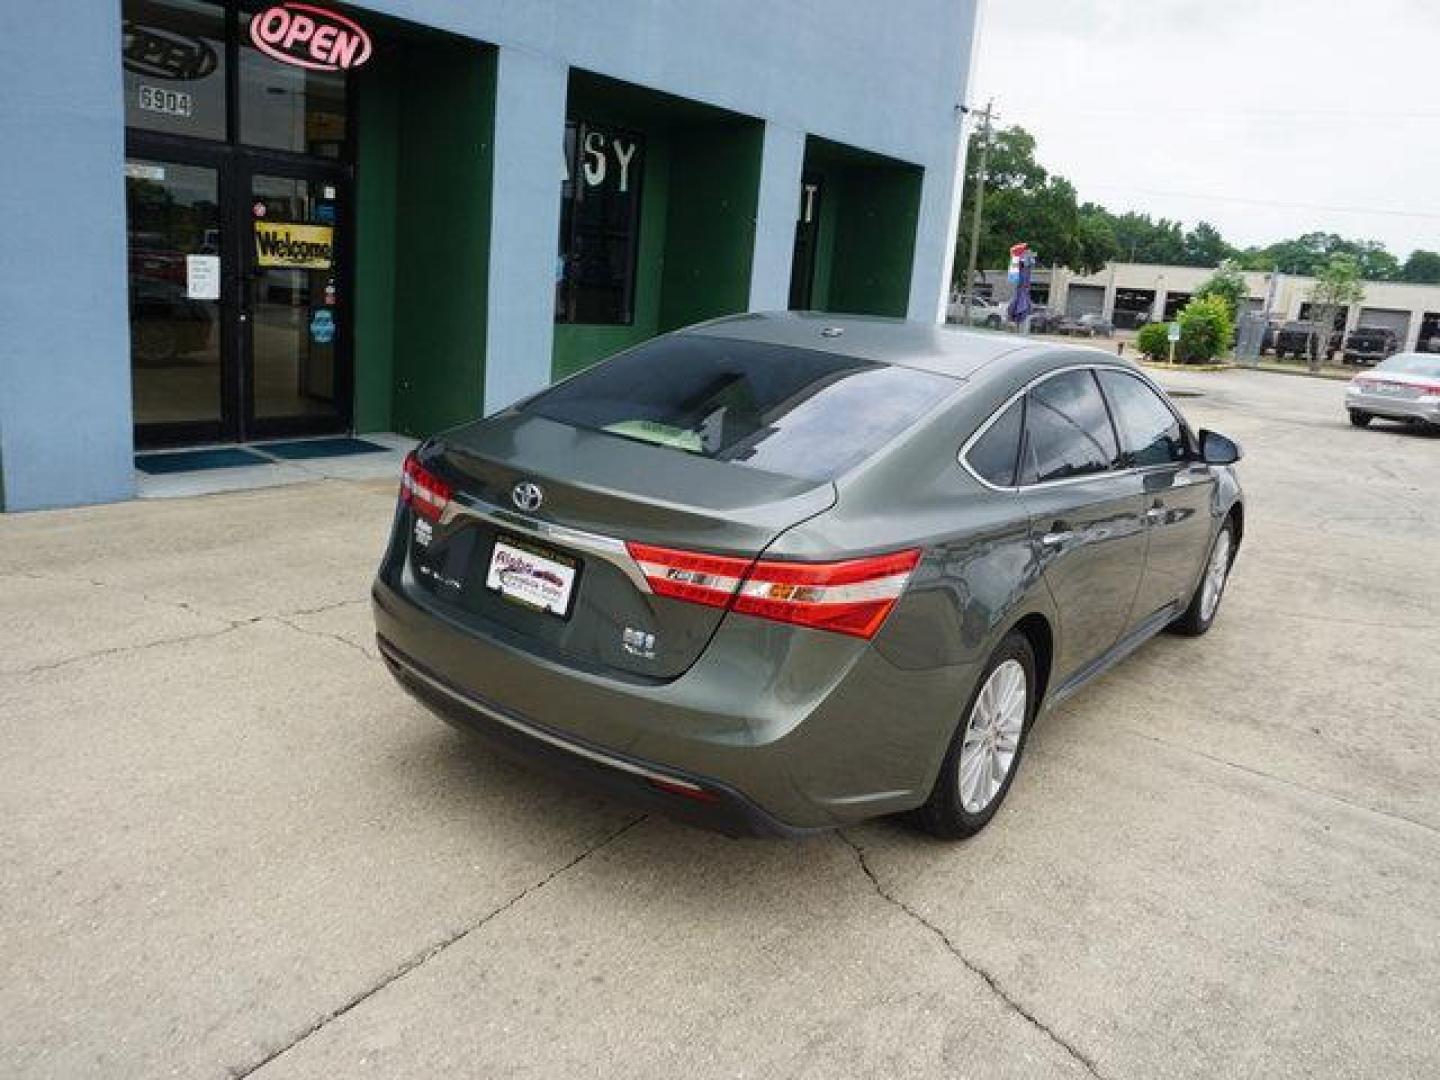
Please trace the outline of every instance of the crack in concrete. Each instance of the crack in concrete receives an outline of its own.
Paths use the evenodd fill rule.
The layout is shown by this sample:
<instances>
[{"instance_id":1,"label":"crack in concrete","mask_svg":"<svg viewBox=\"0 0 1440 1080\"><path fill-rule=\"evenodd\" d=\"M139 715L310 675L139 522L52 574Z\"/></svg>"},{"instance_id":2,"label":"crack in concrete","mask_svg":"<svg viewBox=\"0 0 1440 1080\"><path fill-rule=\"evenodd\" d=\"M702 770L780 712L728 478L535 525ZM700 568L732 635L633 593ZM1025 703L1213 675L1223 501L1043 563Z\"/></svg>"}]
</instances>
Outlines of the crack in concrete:
<instances>
[{"instance_id":1,"label":"crack in concrete","mask_svg":"<svg viewBox=\"0 0 1440 1080\"><path fill-rule=\"evenodd\" d=\"M75 584L124 593L146 603L178 610L195 617L226 624L216 629L99 649L22 668L8 669L0 668L0 677L24 677L32 674L51 671L88 660L146 650L159 646L220 637L242 627L268 621L280 623L300 633L334 640L356 650L371 660L379 660L379 655L338 634L306 628L291 622L292 618L321 614L349 606L367 603L368 597L352 598L311 607L251 616L238 619L202 609L187 601L160 598L97 579L79 576L49 575L31 571L11 569L0 571L0 576L57 584Z\"/></svg>"},{"instance_id":2,"label":"crack in concrete","mask_svg":"<svg viewBox=\"0 0 1440 1080\"><path fill-rule=\"evenodd\" d=\"M358 652L369 660L376 661L381 660L379 654L370 650L341 634L302 626L292 621L289 617L278 615L269 617L270 621L276 622L304 635L334 641Z\"/></svg>"},{"instance_id":3,"label":"crack in concrete","mask_svg":"<svg viewBox=\"0 0 1440 1080\"><path fill-rule=\"evenodd\" d=\"M1344 797L1299 781L1280 776L1214 755L1184 744L1165 739L1133 729L1124 727L1115 729L1124 734L1211 762L1243 773L1331 801L1351 809L1421 829L1433 835L1440 835L1440 827L1405 815L1356 802Z\"/></svg>"},{"instance_id":4,"label":"crack in concrete","mask_svg":"<svg viewBox=\"0 0 1440 1080\"><path fill-rule=\"evenodd\" d=\"M1106 1080L1095 1061L1039 1018L1028 1008L1015 999L1001 984L995 976L966 957L943 929L886 888L880 881L869 864L864 848L842 830L836 830L836 836L854 852L859 867L869 881L876 894L902 912L937 939L947 951L969 971L983 981L993 994L1006 1006L1045 1036L1097 1080Z\"/></svg>"},{"instance_id":5,"label":"crack in concrete","mask_svg":"<svg viewBox=\"0 0 1440 1080\"><path fill-rule=\"evenodd\" d=\"M240 628L260 622L265 617L256 617L251 619L233 621L223 628L175 637L167 637L139 643L116 646L17 669L0 669L0 677L13 678L23 678L34 674L48 672L86 661L117 655L139 652L162 646L218 638L229 634Z\"/></svg>"},{"instance_id":6,"label":"crack in concrete","mask_svg":"<svg viewBox=\"0 0 1440 1080\"><path fill-rule=\"evenodd\" d=\"M619 839L646 819L647 815L642 814L592 844L571 859L523 889L473 923L432 944L383 976L379 980L316 1020L287 1042L269 1052L252 1064L227 1069L227 1075L233 1080L242 1080L253 1075L346 1014L513 908L592 855Z\"/></svg>"}]
</instances>

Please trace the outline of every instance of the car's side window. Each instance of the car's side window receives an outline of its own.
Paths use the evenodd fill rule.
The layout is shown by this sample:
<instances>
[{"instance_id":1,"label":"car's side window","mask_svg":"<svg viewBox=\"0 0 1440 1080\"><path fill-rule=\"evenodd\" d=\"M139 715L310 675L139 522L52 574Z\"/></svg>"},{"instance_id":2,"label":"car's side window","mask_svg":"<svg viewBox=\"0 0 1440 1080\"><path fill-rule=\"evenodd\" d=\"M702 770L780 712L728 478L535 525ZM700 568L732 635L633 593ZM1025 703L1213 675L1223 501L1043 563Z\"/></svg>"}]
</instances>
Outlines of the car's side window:
<instances>
[{"instance_id":1,"label":"car's side window","mask_svg":"<svg viewBox=\"0 0 1440 1080\"><path fill-rule=\"evenodd\" d=\"M1118 448L1108 411L1092 372L1085 369L1065 372L1040 382L1029 391L1025 413L1025 433L1021 472L1021 484L1031 484L1104 472L1117 464Z\"/></svg>"},{"instance_id":2,"label":"car's side window","mask_svg":"<svg viewBox=\"0 0 1440 1080\"><path fill-rule=\"evenodd\" d=\"M1125 449L1136 467L1151 467L1181 462L1187 458L1187 446L1183 427L1174 413L1153 389L1134 376L1115 370L1100 370L1099 379L1112 407Z\"/></svg>"},{"instance_id":3,"label":"car's side window","mask_svg":"<svg viewBox=\"0 0 1440 1080\"><path fill-rule=\"evenodd\" d=\"M998 416L968 450L966 457L971 469L987 482L998 487L1010 487L1016 483L1024 410L1024 398L1014 402Z\"/></svg>"}]
</instances>

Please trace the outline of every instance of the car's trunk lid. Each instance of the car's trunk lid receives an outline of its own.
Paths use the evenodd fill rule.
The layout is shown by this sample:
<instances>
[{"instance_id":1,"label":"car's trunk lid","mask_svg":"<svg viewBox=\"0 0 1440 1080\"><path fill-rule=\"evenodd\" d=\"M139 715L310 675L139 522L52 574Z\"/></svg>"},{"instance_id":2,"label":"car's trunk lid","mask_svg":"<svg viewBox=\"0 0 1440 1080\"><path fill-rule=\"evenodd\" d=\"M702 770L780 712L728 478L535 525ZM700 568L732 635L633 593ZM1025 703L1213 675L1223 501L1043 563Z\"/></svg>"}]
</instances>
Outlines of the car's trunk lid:
<instances>
[{"instance_id":1,"label":"car's trunk lid","mask_svg":"<svg viewBox=\"0 0 1440 1080\"><path fill-rule=\"evenodd\" d=\"M415 522L409 542L413 582L458 621L561 662L655 679L676 678L698 658L724 615L722 609L654 595L624 545L627 541L691 551L754 558L781 532L835 504L832 482L791 478L517 412L448 433L424 459L424 466L454 488L450 511L438 523Z\"/></svg>"}]
</instances>

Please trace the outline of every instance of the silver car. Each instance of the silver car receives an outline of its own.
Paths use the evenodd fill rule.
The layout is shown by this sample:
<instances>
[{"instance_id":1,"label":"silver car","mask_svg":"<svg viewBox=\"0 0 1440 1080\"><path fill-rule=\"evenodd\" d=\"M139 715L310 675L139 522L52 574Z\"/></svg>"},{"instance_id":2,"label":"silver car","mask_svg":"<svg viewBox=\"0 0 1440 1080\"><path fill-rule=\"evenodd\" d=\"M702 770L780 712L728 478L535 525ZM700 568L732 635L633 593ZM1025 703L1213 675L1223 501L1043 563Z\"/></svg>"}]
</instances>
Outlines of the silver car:
<instances>
[{"instance_id":1,"label":"silver car","mask_svg":"<svg viewBox=\"0 0 1440 1080\"><path fill-rule=\"evenodd\" d=\"M1440 356L1409 352L1393 354L1372 369L1355 376L1346 388L1345 404L1352 424L1363 428L1376 418L1423 424L1440 427Z\"/></svg>"}]
</instances>

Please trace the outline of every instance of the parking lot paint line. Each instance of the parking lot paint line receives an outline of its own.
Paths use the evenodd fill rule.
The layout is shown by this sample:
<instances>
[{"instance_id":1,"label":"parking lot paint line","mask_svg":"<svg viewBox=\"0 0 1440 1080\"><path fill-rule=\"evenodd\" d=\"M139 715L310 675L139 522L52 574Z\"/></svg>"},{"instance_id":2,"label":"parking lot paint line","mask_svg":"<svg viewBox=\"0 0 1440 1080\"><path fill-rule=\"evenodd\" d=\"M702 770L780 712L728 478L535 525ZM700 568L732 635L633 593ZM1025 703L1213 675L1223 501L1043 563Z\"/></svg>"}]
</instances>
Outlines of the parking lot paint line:
<instances>
[{"instance_id":1,"label":"parking lot paint line","mask_svg":"<svg viewBox=\"0 0 1440 1080\"><path fill-rule=\"evenodd\" d=\"M287 1041L250 1064L226 1068L226 1075L233 1080L245 1080L380 993L413 973L430 961L475 933L601 850L612 844L646 820L649 815L641 814L589 845L569 860L518 892L474 922L433 943L392 969L378 980L307 1026Z\"/></svg>"},{"instance_id":2,"label":"parking lot paint line","mask_svg":"<svg viewBox=\"0 0 1440 1080\"><path fill-rule=\"evenodd\" d=\"M942 927L930 920L882 884L869 863L863 846L841 829L836 829L836 837L852 850L860 869L871 885L875 893L937 939L945 949L969 971L983 982L997 999L1011 1011L1021 1017L1063 1051L1077 1064L1098 1080L1107 1080L1106 1074L1101 1072L1095 1060L1057 1032L1009 993L994 975L967 958Z\"/></svg>"}]
</instances>

